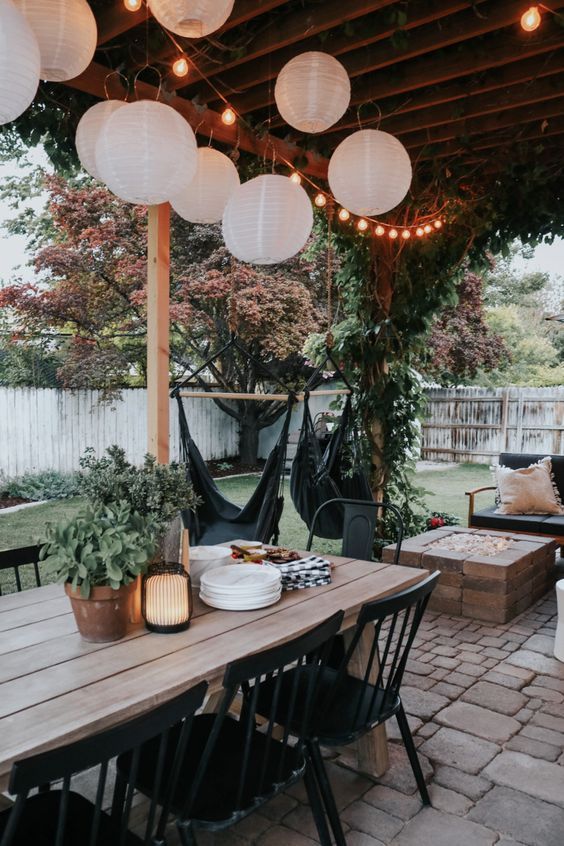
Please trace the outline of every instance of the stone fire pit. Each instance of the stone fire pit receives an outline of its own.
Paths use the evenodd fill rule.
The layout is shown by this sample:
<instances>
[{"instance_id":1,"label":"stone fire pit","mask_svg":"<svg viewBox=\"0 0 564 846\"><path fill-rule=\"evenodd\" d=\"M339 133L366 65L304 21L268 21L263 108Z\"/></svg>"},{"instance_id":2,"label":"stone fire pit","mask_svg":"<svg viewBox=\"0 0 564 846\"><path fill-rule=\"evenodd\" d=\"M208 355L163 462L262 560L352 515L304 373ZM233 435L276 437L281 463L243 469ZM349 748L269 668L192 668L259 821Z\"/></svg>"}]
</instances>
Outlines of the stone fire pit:
<instances>
[{"instance_id":1,"label":"stone fire pit","mask_svg":"<svg viewBox=\"0 0 564 846\"><path fill-rule=\"evenodd\" d=\"M464 616L486 621L505 623L526 609L550 588L557 546L555 541L539 536L512 534L506 532L455 527L443 527L405 540L400 551L399 564L406 566L420 567L432 571L440 570L442 576L432 596L429 608L440 612ZM392 562L395 544L383 549L383 561Z\"/></svg>"}]
</instances>

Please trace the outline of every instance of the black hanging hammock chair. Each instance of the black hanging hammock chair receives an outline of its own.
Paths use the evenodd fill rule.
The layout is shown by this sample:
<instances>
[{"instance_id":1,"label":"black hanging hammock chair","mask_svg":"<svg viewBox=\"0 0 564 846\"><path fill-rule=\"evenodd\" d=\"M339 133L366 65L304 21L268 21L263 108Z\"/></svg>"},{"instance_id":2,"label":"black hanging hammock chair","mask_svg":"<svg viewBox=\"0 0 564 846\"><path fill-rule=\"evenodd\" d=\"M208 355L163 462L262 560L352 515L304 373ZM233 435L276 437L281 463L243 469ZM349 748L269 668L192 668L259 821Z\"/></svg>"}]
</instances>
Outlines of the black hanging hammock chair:
<instances>
[{"instance_id":1,"label":"black hanging hammock chair","mask_svg":"<svg viewBox=\"0 0 564 846\"><path fill-rule=\"evenodd\" d=\"M341 497L371 501L373 497L368 478L362 463L359 432L353 418L352 401L352 387L328 350L327 357L349 390L344 405L339 423L334 427L324 451L315 432L309 404L310 388L317 383L323 367L318 367L308 381L305 389L303 421L295 457L292 464L290 483L290 491L293 504L302 519L310 529L313 517L318 508L327 501ZM343 505L336 503L322 511L316 523L316 535L329 539L338 539L343 537Z\"/></svg>"},{"instance_id":2,"label":"black hanging hammock chair","mask_svg":"<svg viewBox=\"0 0 564 846\"><path fill-rule=\"evenodd\" d=\"M266 543L272 541L277 542L279 525L284 503L283 488L287 441L292 411L296 396L261 362L252 355L233 335L230 341L174 389L172 396L177 399L178 407L182 458L196 494L201 498L201 503L195 511L183 510L181 514L184 526L189 529L192 543L213 545L235 539L256 540ZM190 381L230 348L235 348L275 381L282 385L288 394L287 407L281 432L267 459L257 486L250 499L243 507L234 504L221 493L212 477L191 435L180 391Z\"/></svg>"}]
</instances>

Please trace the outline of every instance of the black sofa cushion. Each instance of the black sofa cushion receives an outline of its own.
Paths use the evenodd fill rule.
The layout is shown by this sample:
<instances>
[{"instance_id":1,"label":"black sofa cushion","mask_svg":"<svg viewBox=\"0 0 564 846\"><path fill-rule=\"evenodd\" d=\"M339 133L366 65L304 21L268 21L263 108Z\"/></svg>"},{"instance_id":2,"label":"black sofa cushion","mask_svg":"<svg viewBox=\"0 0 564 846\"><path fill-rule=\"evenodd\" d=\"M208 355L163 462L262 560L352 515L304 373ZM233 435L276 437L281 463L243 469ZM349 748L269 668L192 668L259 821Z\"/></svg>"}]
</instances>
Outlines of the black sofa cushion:
<instances>
[{"instance_id":1,"label":"black sofa cushion","mask_svg":"<svg viewBox=\"0 0 564 846\"><path fill-rule=\"evenodd\" d=\"M501 453L499 457L499 464L514 469L519 469L527 467L534 463L538 463L541 459L546 457L546 454L523 454ZM561 497L564 495L564 455L550 455L554 480Z\"/></svg>"},{"instance_id":2,"label":"black sofa cushion","mask_svg":"<svg viewBox=\"0 0 564 846\"><path fill-rule=\"evenodd\" d=\"M517 531L541 534L549 533L555 533L557 530L551 527L547 529L544 525L548 518L543 515L520 515L495 514L496 505L490 507L473 514L471 520L471 527L476 528L488 528L494 530L509 531ZM564 520L564 514L562 517L552 518L558 520ZM564 521L562 529L564 530Z\"/></svg>"},{"instance_id":3,"label":"black sofa cushion","mask_svg":"<svg viewBox=\"0 0 564 846\"><path fill-rule=\"evenodd\" d=\"M543 522L544 525L543 532L551 534L564 536L564 515L556 515L558 516L550 515Z\"/></svg>"}]
</instances>

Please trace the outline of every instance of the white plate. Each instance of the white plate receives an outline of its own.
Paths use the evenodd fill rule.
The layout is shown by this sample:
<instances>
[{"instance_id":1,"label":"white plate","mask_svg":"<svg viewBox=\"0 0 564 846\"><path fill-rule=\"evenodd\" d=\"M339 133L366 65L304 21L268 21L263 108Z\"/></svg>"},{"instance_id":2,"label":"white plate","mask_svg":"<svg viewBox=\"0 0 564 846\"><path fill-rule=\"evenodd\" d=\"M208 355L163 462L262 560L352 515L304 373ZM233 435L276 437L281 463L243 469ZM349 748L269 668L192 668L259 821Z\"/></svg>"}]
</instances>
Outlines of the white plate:
<instances>
[{"instance_id":1,"label":"white plate","mask_svg":"<svg viewBox=\"0 0 564 846\"><path fill-rule=\"evenodd\" d=\"M200 592L200 598L206 604L217 609L238 611L261 609L259 608L267 607L279 601L281 596L281 590L272 595L268 599L263 598L258 600L239 601L226 599L213 598L209 597L204 593Z\"/></svg>"},{"instance_id":2,"label":"white plate","mask_svg":"<svg viewBox=\"0 0 564 846\"><path fill-rule=\"evenodd\" d=\"M281 580L280 573L274 568L267 565L247 564L235 564L228 567L217 568L207 571L201 578L201 587L206 592L217 592L226 593L232 596L242 594L246 596L269 589L274 589L280 586Z\"/></svg>"}]
</instances>

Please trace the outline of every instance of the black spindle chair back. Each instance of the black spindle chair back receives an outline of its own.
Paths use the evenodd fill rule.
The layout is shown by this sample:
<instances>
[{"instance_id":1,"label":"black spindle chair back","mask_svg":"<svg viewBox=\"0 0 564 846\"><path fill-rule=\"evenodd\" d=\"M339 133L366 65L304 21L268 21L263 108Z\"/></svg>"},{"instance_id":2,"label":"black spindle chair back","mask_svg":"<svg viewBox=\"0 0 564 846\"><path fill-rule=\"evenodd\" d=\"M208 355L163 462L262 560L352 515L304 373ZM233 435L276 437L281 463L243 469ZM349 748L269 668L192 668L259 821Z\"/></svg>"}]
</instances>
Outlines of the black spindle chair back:
<instances>
[{"instance_id":1,"label":"black spindle chair back","mask_svg":"<svg viewBox=\"0 0 564 846\"><path fill-rule=\"evenodd\" d=\"M5 594L13 592L12 575L15 582L15 592L20 592L25 589L22 579L22 575L29 575L32 583L37 587L41 586L41 580L39 564L40 545L32 545L24 547L4 550L0 551L0 597L3 592L3 583ZM1 577L4 572L9 576L8 580ZM8 586L11 590L5 590Z\"/></svg>"},{"instance_id":2,"label":"black spindle chair back","mask_svg":"<svg viewBox=\"0 0 564 846\"><path fill-rule=\"evenodd\" d=\"M176 789L182 757L189 740L193 714L202 706L208 683L202 683L148 713L117 727L74 743L15 763L11 772L9 792L16 796L15 805L0 814L0 846L28 843L37 846L139 846L153 844L166 845L166 828L170 812L170 801ZM141 746L148 741L158 742L158 752L154 772L156 791L149 804L143 839L131 834L129 827ZM110 761L122 752L131 755L131 767L121 802L113 806L111 815L103 810L105 792L108 786ZM98 768L94 803L72 789L74 775ZM60 781L63 786L49 791L30 795L34 789L44 784ZM170 767L169 741L174 728L176 746ZM156 798L160 796L160 809Z\"/></svg>"},{"instance_id":3,"label":"black spindle chair back","mask_svg":"<svg viewBox=\"0 0 564 846\"><path fill-rule=\"evenodd\" d=\"M311 550L313 540L320 516L325 509L333 509L337 506L343 509L343 533L341 553L344 556L364 560L369 560L373 558L376 534L383 535L383 516L388 512L392 517L395 529L395 549L393 563L398 563L404 531L403 521L399 509L391 503L356 499L336 498L325 501L317 510L312 520L306 550Z\"/></svg>"}]
</instances>

